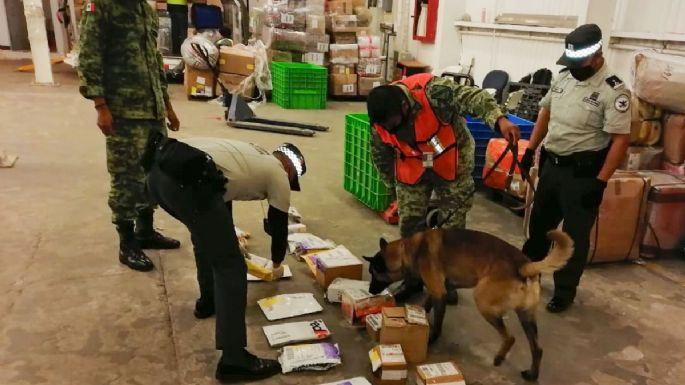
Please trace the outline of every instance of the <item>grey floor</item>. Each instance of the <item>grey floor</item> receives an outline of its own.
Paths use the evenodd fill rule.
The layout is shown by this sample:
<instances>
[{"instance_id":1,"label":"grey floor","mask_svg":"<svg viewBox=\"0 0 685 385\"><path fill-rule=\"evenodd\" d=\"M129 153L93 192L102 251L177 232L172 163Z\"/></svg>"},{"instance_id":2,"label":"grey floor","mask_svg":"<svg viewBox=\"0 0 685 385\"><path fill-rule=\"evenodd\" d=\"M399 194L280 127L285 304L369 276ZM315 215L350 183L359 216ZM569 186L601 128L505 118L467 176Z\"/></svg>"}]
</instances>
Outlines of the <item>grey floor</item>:
<instances>
[{"instance_id":1,"label":"grey floor","mask_svg":"<svg viewBox=\"0 0 685 385\"><path fill-rule=\"evenodd\" d=\"M217 353L213 348L213 320L196 321L191 312L197 294L194 263L187 231L164 212L157 215L157 225L167 234L183 240L181 250L149 253L157 266L152 273L138 273L121 266L116 259L117 244L106 201L108 186L103 137L95 125L94 108L78 95L76 76L67 66L55 68L60 87L31 87L32 75L13 72L20 62L0 62L0 148L21 156L15 168L0 171L0 385L212 384ZM586 273L574 308L560 316L539 311L541 342L545 350L540 383L558 385L685 384L685 264L674 259L644 265L618 264L590 268ZM346 246L360 256L375 253L380 236L395 238L398 230L386 224L342 189L344 114L364 111L362 103L331 103L326 111L285 111L271 104L258 109L260 116L330 124L331 131L310 139L232 129L224 126L220 106L186 100L180 86L170 87L182 127L179 137L218 136L256 142L269 149L287 140L296 143L306 153L309 172L302 180L303 192L294 194L293 202L312 231ZM523 384L518 373L529 365L529 353L523 332L511 317L506 321L518 341L503 366L495 369L491 363L499 342L497 334L476 312L468 290L464 290L460 306L448 308L446 331L430 352L430 361L457 360L470 384L492 385ZM370 376L366 352L371 346L364 332L346 327L336 306L324 305L323 317L343 351L343 366L328 372L285 375L270 379L263 384L317 384L355 376ZM249 284L247 315L250 350L261 355L276 357L277 352L269 348L260 327L268 323L255 303L257 299L279 293L314 292L323 304L321 293L303 264L288 257L296 277L288 282ZM521 219L480 195L469 217L469 227L485 230L518 245L523 242ZM252 251L268 258L269 238L261 231L262 209L259 203L235 204L236 224L253 233ZM549 299L550 277L545 278L544 300Z\"/></svg>"}]
</instances>

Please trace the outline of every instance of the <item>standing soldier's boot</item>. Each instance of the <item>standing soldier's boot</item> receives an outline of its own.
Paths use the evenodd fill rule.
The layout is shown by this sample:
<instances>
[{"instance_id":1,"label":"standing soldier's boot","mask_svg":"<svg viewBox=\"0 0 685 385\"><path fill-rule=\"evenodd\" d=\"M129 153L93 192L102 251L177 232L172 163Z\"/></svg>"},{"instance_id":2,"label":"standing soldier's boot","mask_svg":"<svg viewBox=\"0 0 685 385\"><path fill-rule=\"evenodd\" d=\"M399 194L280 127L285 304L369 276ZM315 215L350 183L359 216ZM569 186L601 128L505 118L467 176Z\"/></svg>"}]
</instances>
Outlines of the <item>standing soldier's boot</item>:
<instances>
[{"instance_id":1,"label":"standing soldier's boot","mask_svg":"<svg viewBox=\"0 0 685 385\"><path fill-rule=\"evenodd\" d=\"M136 221L135 236L139 244L141 249L176 249L180 247L180 242L177 240L163 236L153 228L153 209L146 209L140 212Z\"/></svg>"},{"instance_id":2,"label":"standing soldier's boot","mask_svg":"<svg viewBox=\"0 0 685 385\"><path fill-rule=\"evenodd\" d=\"M143 271L151 271L154 267L152 261L145 255L136 239L134 232L134 225L133 221L121 221L115 223L120 239L119 261L123 264L134 270Z\"/></svg>"}]
</instances>

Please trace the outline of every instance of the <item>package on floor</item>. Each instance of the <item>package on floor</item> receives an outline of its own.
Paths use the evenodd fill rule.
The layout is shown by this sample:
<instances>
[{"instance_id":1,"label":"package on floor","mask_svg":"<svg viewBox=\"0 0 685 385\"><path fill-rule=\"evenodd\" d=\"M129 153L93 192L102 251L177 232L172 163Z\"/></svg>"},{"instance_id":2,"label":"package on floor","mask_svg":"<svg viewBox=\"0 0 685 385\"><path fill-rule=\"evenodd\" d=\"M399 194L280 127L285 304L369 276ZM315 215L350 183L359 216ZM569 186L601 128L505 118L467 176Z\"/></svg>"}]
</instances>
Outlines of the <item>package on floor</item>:
<instances>
[{"instance_id":1,"label":"package on floor","mask_svg":"<svg viewBox=\"0 0 685 385\"><path fill-rule=\"evenodd\" d=\"M288 210L288 214L289 220L295 223L300 223L302 220L302 216L297 208L293 206L290 206Z\"/></svg>"},{"instance_id":2,"label":"package on floor","mask_svg":"<svg viewBox=\"0 0 685 385\"><path fill-rule=\"evenodd\" d=\"M327 383L325 384L320 384L323 385L371 385L371 384L366 378L362 377L354 377L356 378L345 379Z\"/></svg>"},{"instance_id":3,"label":"package on floor","mask_svg":"<svg viewBox=\"0 0 685 385\"><path fill-rule=\"evenodd\" d=\"M246 263L248 269L247 278L248 281L269 281L273 280L273 262L269 259L258 256L253 254L249 254ZM284 269L282 279L292 278L292 271L288 265L282 265Z\"/></svg>"},{"instance_id":4,"label":"package on floor","mask_svg":"<svg viewBox=\"0 0 685 385\"><path fill-rule=\"evenodd\" d=\"M247 76L254 73L256 60L254 54L246 50L232 47L221 47L219 57L219 72Z\"/></svg>"},{"instance_id":5,"label":"package on floor","mask_svg":"<svg viewBox=\"0 0 685 385\"><path fill-rule=\"evenodd\" d=\"M345 289L359 289L363 290L368 291L370 285L370 281L365 281L353 279L343 278L335 278L329 285L324 295L328 302L333 303L340 303L342 300L342 294Z\"/></svg>"},{"instance_id":6,"label":"package on floor","mask_svg":"<svg viewBox=\"0 0 685 385\"><path fill-rule=\"evenodd\" d=\"M667 55L645 50L638 52L635 56L633 68L634 80L633 91L637 97L665 110L671 111L677 113L685 114L685 79L685 58L680 57L673 55Z\"/></svg>"},{"instance_id":7,"label":"package on floor","mask_svg":"<svg viewBox=\"0 0 685 385\"><path fill-rule=\"evenodd\" d=\"M380 77L382 73L382 60L379 58L360 58L359 62L357 66L357 75L364 77Z\"/></svg>"},{"instance_id":8,"label":"package on floor","mask_svg":"<svg viewBox=\"0 0 685 385\"><path fill-rule=\"evenodd\" d=\"M341 307L344 319L350 324L356 326L364 326L366 315L381 313L384 307L395 307L395 301L393 297L387 290L378 295L374 295L363 289L353 288L348 288L343 291L341 302Z\"/></svg>"},{"instance_id":9,"label":"package on floor","mask_svg":"<svg viewBox=\"0 0 685 385\"><path fill-rule=\"evenodd\" d=\"M324 15L320 14L315 14L311 13L307 15L307 19L306 32L309 34L319 34L317 35L325 34L326 30L326 19Z\"/></svg>"},{"instance_id":10,"label":"package on floor","mask_svg":"<svg viewBox=\"0 0 685 385\"><path fill-rule=\"evenodd\" d=\"M663 123L663 136L664 158L667 161L673 164L682 164L685 160L685 114L669 114L671 113L665 115Z\"/></svg>"},{"instance_id":11,"label":"package on floor","mask_svg":"<svg viewBox=\"0 0 685 385\"><path fill-rule=\"evenodd\" d=\"M357 96L357 74L345 75L337 74L333 74L329 76L329 94L336 96Z\"/></svg>"},{"instance_id":12,"label":"package on floor","mask_svg":"<svg viewBox=\"0 0 685 385\"><path fill-rule=\"evenodd\" d=\"M369 353L373 375L373 381L375 385L398 385L405 384L408 376L408 366L401 347L398 343L391 345L378 345L372 349Z\"/></svg>"},{"instance_id":13,"label":"package on floor","mask_svg":"<svg viewBox=\"0 0 685 385\"><path fill-rule=\"evenodd\" d=\"M186 95L193 97L205 97L210 98L214 97L216 77L212 70L203 70L197 69L191 66L186 66L184 78L184 84L186 92Z\"/></svg>"},{"instance_id":14,"label":"package on floor","mask_svg":"<svg viewBox=\"0 0 685 385\"><path fill-rule=\"evenodd\" d=\"M440 363L421 365L416 367L416 381L417 385L466 385L466 384L463 374L455 362L443 362L445 363Z\"/></svg>"},{"instance_id":15,"label":"package on floor","mask_svg":"<svg viewBox=\"0 0 685 385\"><path fill-rule=\"evenodd\" d=\"M307 14L307 8L298 8L292 9L286 4L281 5L266 5L264 8L264 24L271 27L296 31L304 32L306 28Z\"/></svg>"},{"instance_id":16,"label":"package on floor","mask_svg":"<svg viewBox=\"0 0 685 385\"><path fill-rule=\"evenodd\" d=\"M271 347L278 347L290 344L306 342L311 341L322 340L330 337L331 333L322 319L318 319L311 321L295 322L276 325L268 325L263 327L264 333Z\"/></svg>"},{"instance_id":17,"label":"package on floor","mask_svg":"<svg viewBox=\"0 0 685 385\"><path fill-rule=\"evenodd\" d=\"M278 360L282 367L282 373L298 372L303 371L324 371L336 366L341 365L341 354L337 344L327 343L319 343L315 344L307 344L288 346L284 347L281 351Z\"/></svg>"},{"instance_id":18,"label":"package on floor","mask_svg":"<svg viewBox=\"0 0 685 385\"><path fill-rule=\"evenodd\" d=\"M253 78L247 76L234 74L224 73L220 73L218 77L217 85L221 84L229 93L233 94L238 93L246 97L252 97L254 93L255 86ZM217 95L219 95L222 90L221 88L217 88Z\"/></svg>"},{"instance_id":19,"label":"package on floor","mask_svg":"<svg viewBox=\"0 0 685 385\"><path fill-rule=\"evenodd\" d=\"M348 75L352 75L356 73L356 65L354 64L331 64L329 67L329 74L333 75L334 74Z\"/></svg>"},{"instance_id":20,"label":"package on floor","mask_svg":"<svg viewBox=\"0 0 685 385\"><path fill-rule=\"evenodd\" d=\"M329 0L326 4L326 12L330 14L345 15L352 15L354 8L354 4L352 0Z\"/></svg>"},{"instance_id":21,"label":"package on floor","mask_svg":"<svg viewBox=\"0 0 685 385\"><path fill-rule=\"evenodd\" d=\"M316 266L316 281L325 289L337 278L346 278L356 280L361 280L363 272L363 264L361 260L353 254L344 246L340 245L333 249L323 251L308 255L310 259Z\"/></svg>"},{"instance_id":22,"label":"package on floor","mask_svg":"<svg viewBox=\"0 0 685 385\"><path fill-rule=\"evenodd\" d=\"M381 40L379 36L365 35L359 35L357 38L357 43L359 47L359 54L360 58L381 58Z\"/></svg>"},{"instance_id":23,"label":"package on floor","mask_svg":"<svg viewBox=\"0 0 685 385\"><path fill-rule=\"evenodd\" d=\"M290 234L301 233L305 233L307 232L307 228L305 224L299 223L288 224L288 233Z\"/></svg>"},{"instance_id":24,"label":"package on floor","mask_svg":"<svg viewBox=\"0 0 685 385\"><path fill-rule=\"evenodd\" d=\"M655 170L660 168L662 161L663 148L659 147L652 147L630 146L627 151L624 159L619 168L623 170L635 171L640 170Z\"/></svg>"},{"instance_id":25,"label":"package on floor","mask_svg":"<svg viewBox=\"0 0 685 385\"><path fill-rule=\"evenodd\" d=\"M330 35L326 34L312 34L308 33L306 38L307 42L306 48L308 52L320 52L325 53L329 52L330 40Z\"/></svg>"},{"instance_id":26,"label":"package on floor","mask_svg":"<svg viewBox=\"0 0 685 385\"><path fill-rule=\"evenodd\" d=\"M306 52L306 33L265 26L262 35L262 40L266 47L276 50L282 51L299 52Z\"/></svg>"},{"instance_id":27,"label":"package on floor","mask_svg":"<svg viewBox=\"0 0 685 385\"><path fill-rule=\"evenodd\" d=\"M335 248L336 246L331 240L324 240L310 233L295 233L288 235L288 240L290 252L298 256L299 256L316 251L327 250Z\"/></svg>"},{"instance_id":28,"label":"package on floor","mask_svg":"<svg viewBox=\"0 0 685 385\"><path fill-rule=\"evenodd\" d=\"M320 312L324 310L314 297L313 293L295 293L293 294L283 294L258 300L258 304L268 320L272 321Z\"/></svg>"},{"instance_id":29,"label":"package on floor","mask_svg":"<svg viewBox=\"0 0 685 385\"><path fill-rule=\"evenodd\" d=\"M676 256L680 255L685 247L685 177L671 174L661 171L639 171L640 175L651 180L651 185L647 205L647 229L641 242L640 253L642 257Z\"/></svg>"},{"instance_id":30,"label":"package on floor","mask_svg":"<svg viewBox=\"0 0 685 385\"><path fill-rule=\"evenodd\" d=\"M368 315L365 319L367 332L372 342L380 342L380 332L382 327L382 323L383 317L382 313L376 313L378 314L372 314Z\"/></svg>"},{"instance_id":31,"label":"package on floor","mask_svg":"<svg viewBox=\"0 0 685 385\"><path fill-rule=\"evenodd\" d=\"M357 64L359 61L359 50L357 44L331 44L329 47L330 55L330 59L331 63L336 64Z\"/></svg>"},{"instance_id":32,"label":"package on floor","mask_svg":"<svg viewBox=\"0 0 685 385\"><path fill-rule=\"evenodd\" d=\"M427 352L430 326L427 319L425 310L422 307L414 305L406 305L403 307L387 307L382 310L382 323L379 337L381 344L400 344L408 363L415 364L424 362L427 357Z\"/></svg>"},{"instance_id":33,"label":"package on floor","mask_svg":"<svg viewBox=\"0 0 685 385\"><path fill-rule=\"evenodd\" d=\"M362 96L368 96L373 88L383 85L385 82L382 77L358 77L358 94Z\"/></svg>"}]
</instances>

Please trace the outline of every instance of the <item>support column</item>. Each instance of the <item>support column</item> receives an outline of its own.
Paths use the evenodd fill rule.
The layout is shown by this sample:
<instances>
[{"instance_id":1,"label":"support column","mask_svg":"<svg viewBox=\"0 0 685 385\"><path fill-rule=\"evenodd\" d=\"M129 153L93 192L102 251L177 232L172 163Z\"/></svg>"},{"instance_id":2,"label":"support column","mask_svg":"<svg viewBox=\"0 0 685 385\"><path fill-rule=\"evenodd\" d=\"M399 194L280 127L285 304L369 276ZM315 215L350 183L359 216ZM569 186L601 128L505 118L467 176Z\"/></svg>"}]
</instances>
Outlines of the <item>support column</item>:
<instances>
[{"instance_id":1,"label":"support column","mask_svg":"<svg viewBox=\"0 0 685 385\"><path fill-rule=\"evenodd\" d=\"M49 48L43 8L41 0L24 0L24 12L26 20L28 33L35 73L35 83L41 85L53 85L54 81L51 64L50 52Z\"/></svg>"},{"instance_id":2,"label":"support column","mask_svg":"<svg viewBox=\"0 0 685 385\"><path fill-rule=\"evenodd\" d=\"M592 23L596 24L601 28L603 37L602 41L604 53L608 52L609 43L614 23L614 17L616 13L617 0L589 0L588 5L585 23L592 24Z\"/></svg>"}]
</instances>

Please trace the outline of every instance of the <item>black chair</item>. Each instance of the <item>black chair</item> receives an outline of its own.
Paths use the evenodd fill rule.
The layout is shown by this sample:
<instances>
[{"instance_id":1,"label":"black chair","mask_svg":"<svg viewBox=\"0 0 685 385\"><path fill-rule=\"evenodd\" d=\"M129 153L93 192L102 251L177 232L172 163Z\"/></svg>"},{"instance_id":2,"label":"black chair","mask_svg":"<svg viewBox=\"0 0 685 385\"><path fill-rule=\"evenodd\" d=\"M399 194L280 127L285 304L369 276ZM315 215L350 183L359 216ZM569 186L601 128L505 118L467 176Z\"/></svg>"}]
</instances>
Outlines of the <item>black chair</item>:
<instances>
[{"instance_id":1,"label":"black chair","mask_svg":"<svg viewBox=\"0 0 685 385\"><path fill-rule=\"evenodd\" d=\"M496 90L495 98L499 105L502 103L503 96L503 92L509 82L509 76L507 72L499 70L493 70L486 75L483 81L482 88L484 89L491 88Z\"/></svg>"},{"instance_id":2,"label":"black chair","mask_svg":"<svg viewBox=\"0 0 685 385\"><path fill-rule=\"evenodd\" d=\"M456 83L461 85L474 86L475 84L473 77L467 74L461 73L447 72L441 73L441 77L450 78Z\"/></svg>"}]
</instances>

